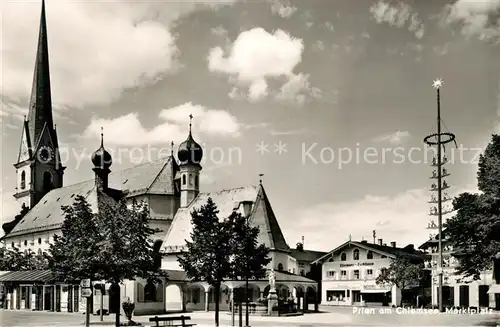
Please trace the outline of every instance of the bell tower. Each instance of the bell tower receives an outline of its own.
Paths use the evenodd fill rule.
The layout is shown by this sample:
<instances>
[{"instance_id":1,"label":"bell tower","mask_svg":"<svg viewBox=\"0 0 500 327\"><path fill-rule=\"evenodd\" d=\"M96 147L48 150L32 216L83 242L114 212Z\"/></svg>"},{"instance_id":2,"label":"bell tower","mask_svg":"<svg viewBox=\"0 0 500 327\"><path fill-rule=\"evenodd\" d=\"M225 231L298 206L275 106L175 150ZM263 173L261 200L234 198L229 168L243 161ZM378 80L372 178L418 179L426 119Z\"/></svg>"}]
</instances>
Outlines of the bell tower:
<instances>
[{"instance_id":1,"label":"bell tower","mask_svg":"<svg viewBox=\"0 0 500 327\"><path fill-rule=\"evenodd\" d=\"M28 116L23 123L21 142L17 161L14 165L17 175L16 191L14 196L22 206L23 202L27 207L31 208L47 193L52 189L63 187L63 175L65 167L62 166L58 145L57 133L53 122L48 47L45 8L45 2L42 0L39 34L38 41Z\"/></svg>"},{"instance_id":2,"label":"bell tower","mask_svg":"<svg viewBox=\"0 0 500 327\"><path fill-rule=\"evenodd\" d=\"M190 114L189 134L187 139L179 145L178 152L179 166L181 179L180 184L180 207L183 208L187 207L196 197L199 193L199 182L200 172L202 168L200 164L203 156L203 148L192 138L192 122L193 116Z\"/></svg>"}]
</instances>

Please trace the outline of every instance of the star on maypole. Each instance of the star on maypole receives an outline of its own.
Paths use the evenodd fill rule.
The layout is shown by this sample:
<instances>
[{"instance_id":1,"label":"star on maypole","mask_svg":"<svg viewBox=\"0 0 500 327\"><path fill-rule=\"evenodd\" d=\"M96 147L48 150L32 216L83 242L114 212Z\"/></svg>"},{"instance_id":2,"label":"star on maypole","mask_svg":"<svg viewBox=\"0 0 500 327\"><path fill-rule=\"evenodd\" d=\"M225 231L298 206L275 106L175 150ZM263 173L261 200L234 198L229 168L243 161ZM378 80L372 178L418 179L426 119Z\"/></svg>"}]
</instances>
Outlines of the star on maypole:
<instances>
[{"instance_id":1,"label":"star on maypole","mask_svg":"<svg viewBox=\"0 0 500 327\"><path fill-rule=\"evenodd\" d=\"M441 88L443 84L443 80L440 78L433 81L433 86L435 89L439 89Z\"/></svg>"}]
</instances>

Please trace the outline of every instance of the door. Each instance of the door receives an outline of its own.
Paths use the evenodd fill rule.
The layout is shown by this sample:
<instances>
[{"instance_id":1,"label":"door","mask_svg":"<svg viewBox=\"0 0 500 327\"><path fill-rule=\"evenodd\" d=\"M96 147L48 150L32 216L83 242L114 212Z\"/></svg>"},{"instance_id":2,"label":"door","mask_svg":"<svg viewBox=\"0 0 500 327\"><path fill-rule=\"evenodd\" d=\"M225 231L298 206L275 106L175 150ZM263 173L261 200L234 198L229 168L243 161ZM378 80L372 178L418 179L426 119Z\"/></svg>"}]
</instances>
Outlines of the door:
<instances>
[{"instance_id":1,"label":"door","mask_svg":"<svg viewBox=\"0 0 500 327\"><path fill-rule=\"evenodd\" d=\"M444 307L450 307L454 306L454 287L447 286L443 286L442 294L443 304Z\"/></svg>"},{"instance_id":2,"label":"door","mask_svg":"<svg viewBox=\"0 0 500 327\"><path fill-rule=\"evenodd\" d=\"M469 307L469 286L467 285L461 285L459 288L460 298L459 305L462 307Z\"/></svg>"},{"instance_id":3,"label":"door","mask_svg":"<svg viewBox=\"0 0 500 327\"><path fill-rule=\"evenodd\" d=\"M487 292L488 292L489 286L487 285L479 285L479 306L488 308L489 306L489 296Z\"/></svg>"}]
</instances>

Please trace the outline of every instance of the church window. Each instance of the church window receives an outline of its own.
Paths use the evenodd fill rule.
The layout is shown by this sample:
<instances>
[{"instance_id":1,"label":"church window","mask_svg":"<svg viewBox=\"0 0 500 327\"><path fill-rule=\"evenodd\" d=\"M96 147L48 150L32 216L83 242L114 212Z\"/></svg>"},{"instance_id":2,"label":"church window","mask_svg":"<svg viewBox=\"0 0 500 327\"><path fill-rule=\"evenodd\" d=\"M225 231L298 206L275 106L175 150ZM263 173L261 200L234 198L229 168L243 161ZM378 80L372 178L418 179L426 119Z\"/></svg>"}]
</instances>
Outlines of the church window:
<instances>
[{"instance_id":1,"label":"church window","mask_svg":"<svg viewBox=\"0 0 500 327\"><path fill-rule=\"evenodd\" d=\"M199 187L199 176L196 175L195 178L195 187Z\"/></svg>"},{"instance_id":2,"label":"church window","mask_svg":"<svg viewBox=\"0 0 500 327\"><path fill-rule=\"evenodd\" d=\"M22 171L21 176L21 180L20 187L21 189L25 189L26 183L26 175L25 171Z\"/></svg>"},{"instance_id":3,"label":"church window","mask_svg":"<svg viewBox=\"0 0 500 327\"><path fill-rule=\"evenodd\" d=\"M278 266L278 271L283 271L283 267L284 268L282 263L279 263Z\"/></svg>"},{"instance_id":4,"label":"church window","mask_svg":"<svg viewBox=\"0 0 500 327\"><path fill-rule=\"evenodd\" d=\"M353 252L353 260L359 260L359 249L355 249Z\"/></svg>"},{"instance_id":5,"label":"church window","mask_svg":"<svg viewBox=\"0 0 500 327\"><path fill-rule=\"evenodd\" d=\"M44 192L48 192L53 189L52 179L52 175L49 171L45 171L43 175L43 188Z\"/></svg>"},{"instance_id":6,"label":"church window","mask_svg":"<svg viewBox=\"0 0 500 327\"><path fill-rule=\"evenodd\" d=\"M346 253L342 253L341 256L341 261L346 261Z\"/></svg>"},{"instance_id":7,"label":"church window","mask_svg":"<svg viewBox=\"0 0 500 327\"><path fill-rule=\"evenodd\" d=\"M183 175L182 178L182 184L185 185L186 185L186 175Z\"/></svg>"},{"instance_id":8,"label":"church window","mask_svg":"<svg viewBox=\"0 0 500 327\"><path fill-rule=\"evenodd\" d=\"M373 252L372 251L368 251L367 254L367 259L371 260L372 258L373 260Z\"/></svg>"}]
</instances>

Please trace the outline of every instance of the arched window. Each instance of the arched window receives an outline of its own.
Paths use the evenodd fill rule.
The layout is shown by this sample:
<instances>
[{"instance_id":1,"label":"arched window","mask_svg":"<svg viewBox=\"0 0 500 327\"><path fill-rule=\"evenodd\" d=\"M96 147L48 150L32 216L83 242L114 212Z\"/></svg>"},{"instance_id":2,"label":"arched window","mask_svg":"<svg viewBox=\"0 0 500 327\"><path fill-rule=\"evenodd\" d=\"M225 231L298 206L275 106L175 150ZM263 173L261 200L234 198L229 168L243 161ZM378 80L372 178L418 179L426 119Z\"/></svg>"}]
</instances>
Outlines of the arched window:
<instances>
[{"instance_id":1,"label":"arched window","mask_svg":"<svg viewBox=\"0 0 500 327\"><path fill-rule=\"evenodd\" d=\"M353 252L353 260L359 260L359 249L355 249Z\"/></svg>"},{"instance_id":2,"label":"arched window","mask_svg":"<svg viewBox=\"0 0 500 327\"><path fill-rule=\"evenodd\" d=\"M189 174L189 185L193 185L193 175L191 174Z\"/></svg>"},{"instance_id":3,"label":"arched window","mask_svg":"<svg viewBox=\"0 0 500 327\"><path fill-rule=\"evenodd\" d=\"M15 243L13 242L11 242L11 247L14 248L15 247Z\"/></svg>"},{"instance_id":4,"label":"arched window","mask_svg":"<svg viewBox=\"0 0 500 327\"><path fill-rule=\"evenodd\" d=\"M186 175L183 175L182 178L182 184L185 185L186 185Z\"/></svg>"},{"instance_id":5,"label":"arched window","mask_svg":"<svg viewBox=\"0 0 500 327\"><path fill-rule=\"evenodd\" d=\"M49 171L45 171L43 175L43 188L44 192L48 192L53 189L53 186L52 175Z\"/></svg>"},{"instance_id":6,"label":"arched window","mask_svg":"<svg viewBox=\"0 0 500 327\"><path fill-rule=\"evenodd\" d=\"M333 257L329 259L328 262L334 262L334 258Z\"/></svg>"},{"instance_id":7,"label":"arched window","mask_svg":"<svg viewBox=\"0 0 500 327\"><path fill-rule=\"evenodd\" d=\"M42 243L42 239L40 238L38 238L38 244L41 244Z\"/></svg>"},{"instance_id":8,"label":"arched window","mask_svg":"<svg viewBox=\"0 0 500 327\"><path fill-rule=\"evenodd\" d=\"M22 171L21 176L20 188L23 189L25 189L26 185L26 175L25 171Z\"/></svg>"},{"instance_id":9,"label":"arched window","mask_svg":"<svg viewBox=\"0 0 500 327\"><path fill-rule=\"evenodd\" d=\"M341 261L346 261L346 253L342 253L341 256Z\"/></svg>"},{"instance_id":10,"label":"arched window","mask_svg":"<svg viewBox=\"0 0 500 327\"><path fill-rule=\"evenodd\" d=\"M372 251L368 251L367 254L367 259L371 260L372 258L373 260L373 252Z\"/></svg>"},{"instance_id":11,"label":"arched window","mask_svg":"<svg viewBox=\"0 0 500 327\"><path fill-rule=\"evenodd\" d=\"M156 302L156 287L152 281L148 280L148 281L144 288L144 302Z\"/></svg>"},{"instance_id":12,"label":"arched window","mask_svg":"<svg viewBox=\"0 0 500 327\"><path fill-rule=\"evenodd\" d=\"M40 249L38 249L38 255L41 256L42 254L42 250Z\"/></svg>"},{"instance_id":13,"label":"arched window","mask_svg":"<svg viewBox=\"0 0 500 327\"><path fill-rule=\"evenodd\" d=\"M27 246L28 242L26 239L24 242L24 246Z\"/></svg>"},{"instance_id":14,"label":"arched window","mask_svg":"<svg viewBox=\"0 0 500 327\"><path fill-rule=\"evenodd\" d=\"M279 263L278 266L278 271L283 271L283 267L284 268L282 263Z\"/></svg>"},{"instance_id":15,"label":"arched window","mask_svg":"<svg viewBox=\"0 0 500 327\"><path fill-rule=\"evenodd\" d=\"M199 177L197 174L195 177L195 187L199 187Z\"/></svg>"}]
</instances>

